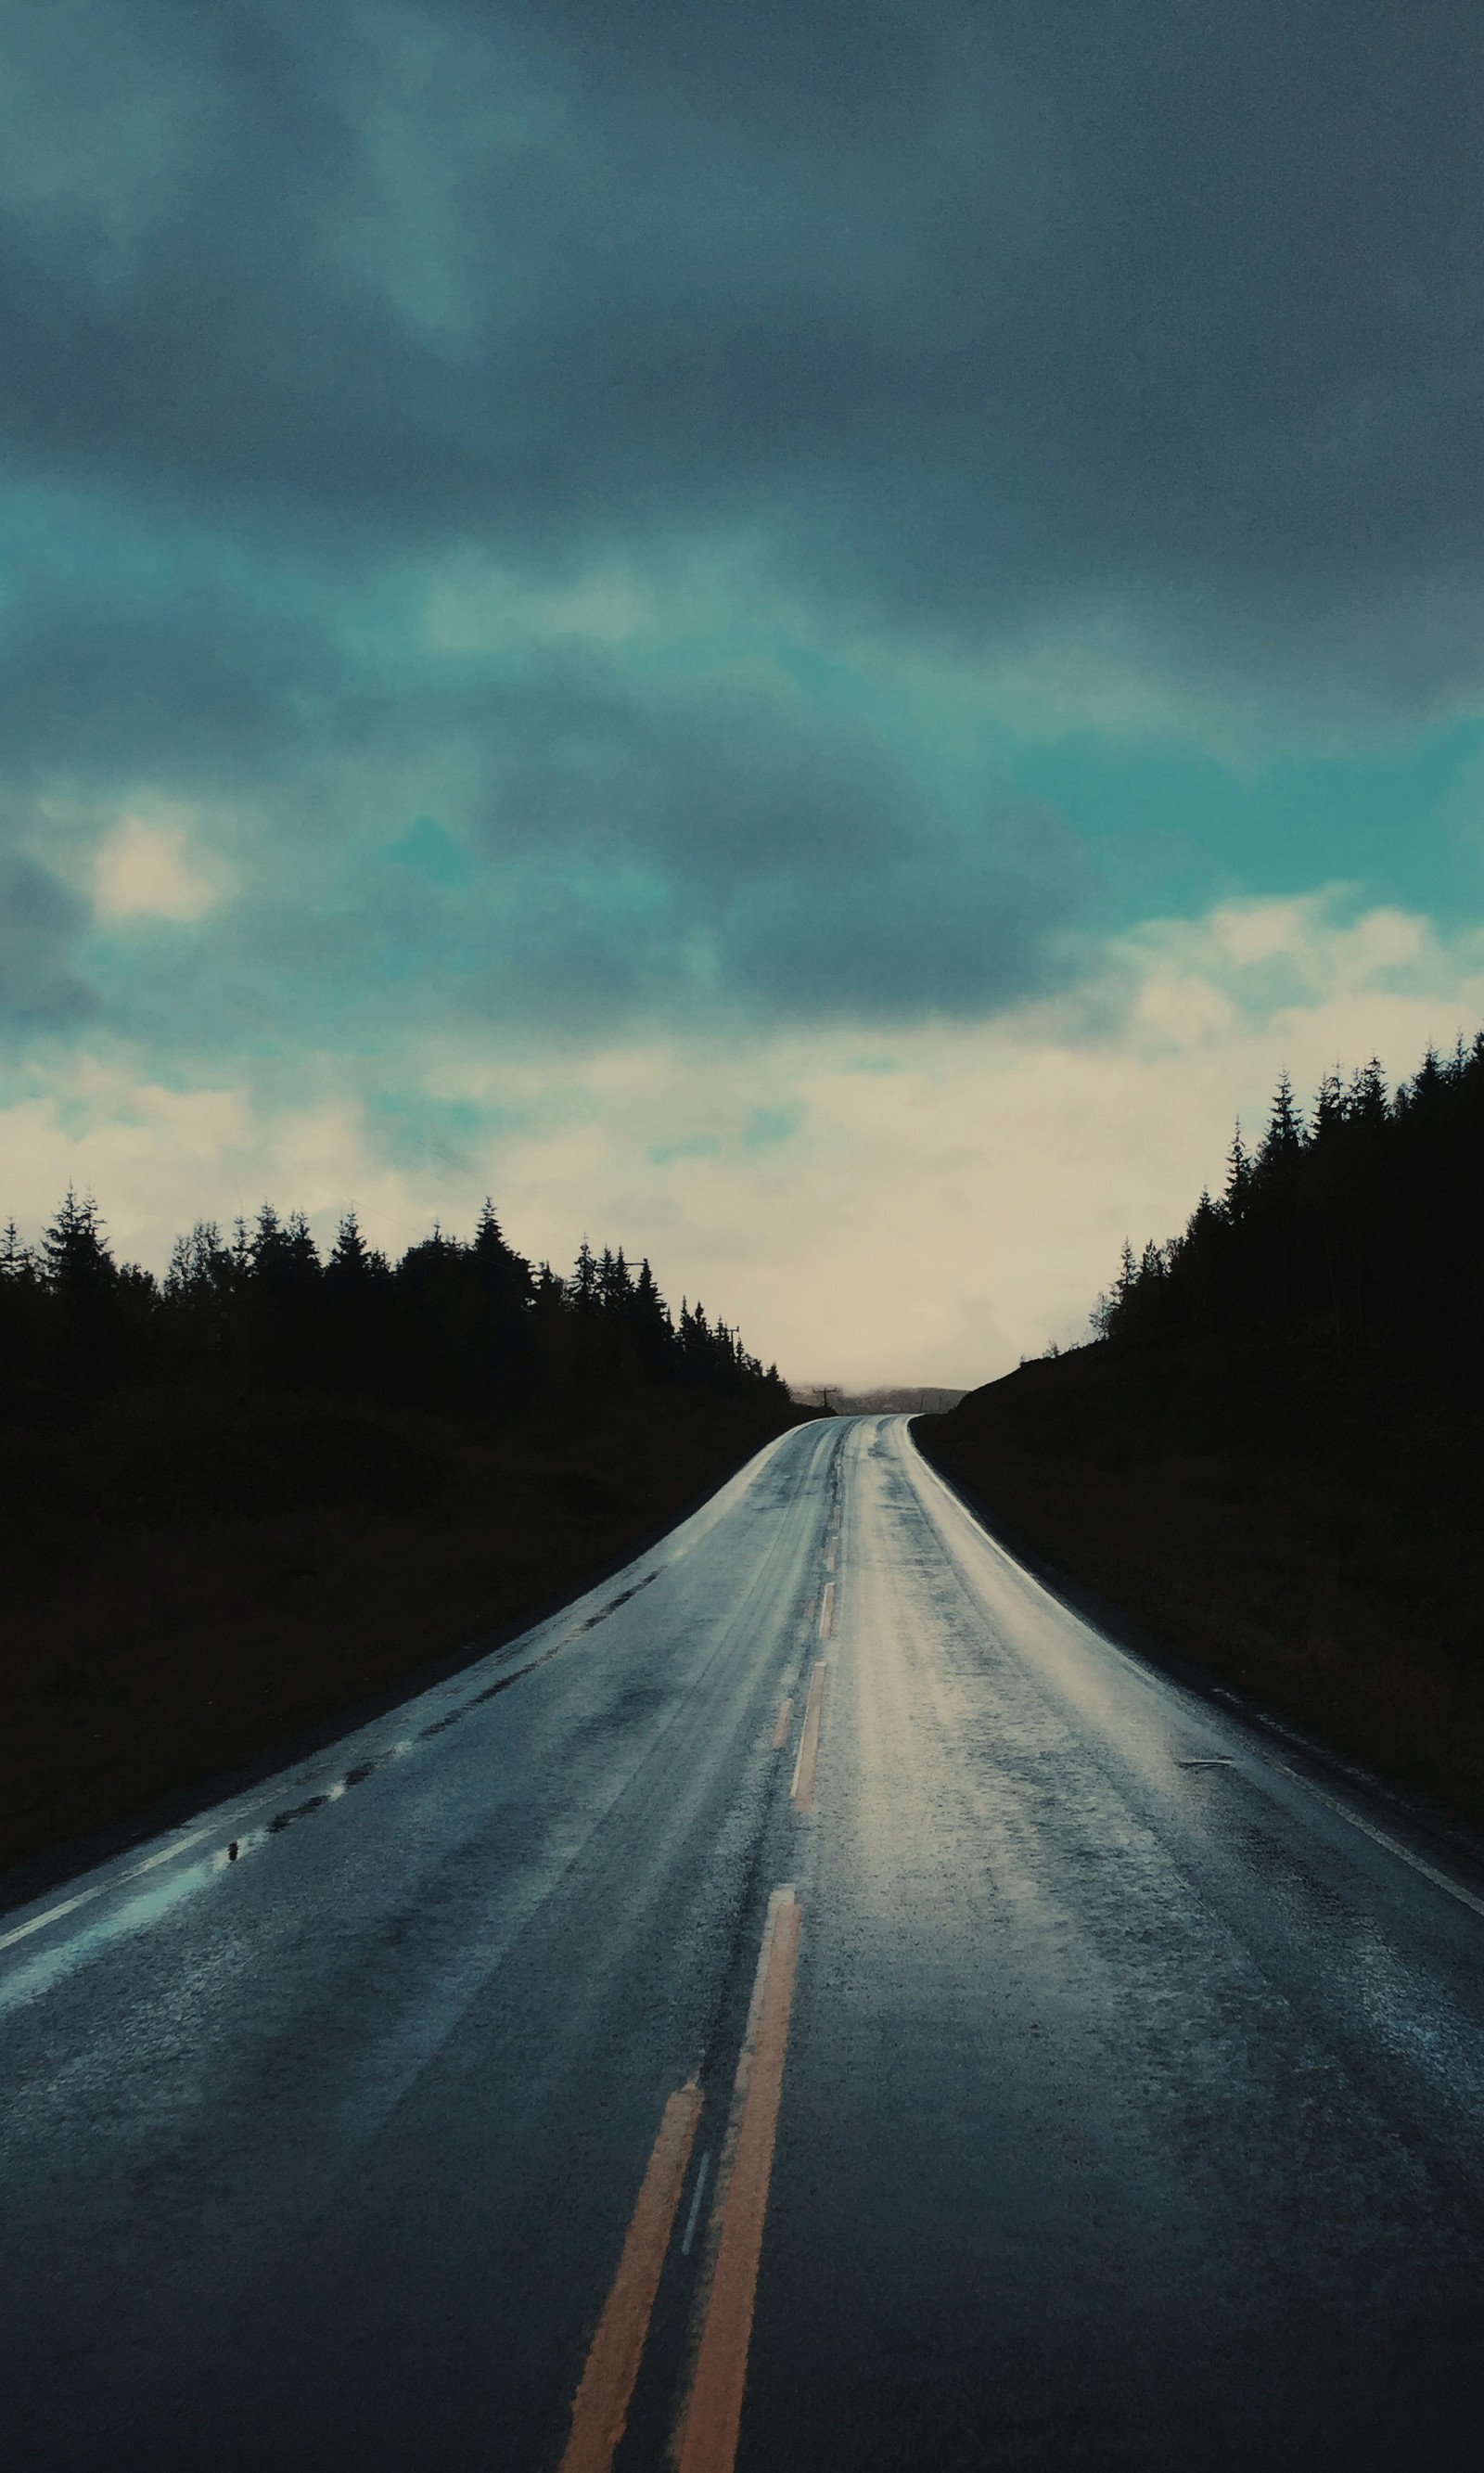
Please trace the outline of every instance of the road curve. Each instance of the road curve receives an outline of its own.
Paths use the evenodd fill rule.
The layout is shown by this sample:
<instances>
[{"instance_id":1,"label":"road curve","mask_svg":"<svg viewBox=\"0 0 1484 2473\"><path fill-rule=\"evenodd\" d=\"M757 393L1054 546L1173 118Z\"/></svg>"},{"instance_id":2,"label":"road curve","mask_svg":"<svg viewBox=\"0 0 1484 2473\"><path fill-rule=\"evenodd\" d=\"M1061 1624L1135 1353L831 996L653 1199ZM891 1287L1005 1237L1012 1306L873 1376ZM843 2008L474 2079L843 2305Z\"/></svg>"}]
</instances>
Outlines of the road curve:
<instances>
[{"instance_id":1,"label":"road curve","mask_svg":"<svg viewBox=\"0 0 1484 2473\"><path fill-rule=\"evenodd\" d=\"M824 1421L782 1437L652 1554L539 1629L285 1777L0 1921L0 2453L20 2473L326 2466L782 2473L898 2467L1473 2467L1484 2419L1484 1887L1468 1864L1273 1732L1181 1688L1089 1629L1000 1551L922 1460L899 1418Z\"/></svg>"}]
</instances>

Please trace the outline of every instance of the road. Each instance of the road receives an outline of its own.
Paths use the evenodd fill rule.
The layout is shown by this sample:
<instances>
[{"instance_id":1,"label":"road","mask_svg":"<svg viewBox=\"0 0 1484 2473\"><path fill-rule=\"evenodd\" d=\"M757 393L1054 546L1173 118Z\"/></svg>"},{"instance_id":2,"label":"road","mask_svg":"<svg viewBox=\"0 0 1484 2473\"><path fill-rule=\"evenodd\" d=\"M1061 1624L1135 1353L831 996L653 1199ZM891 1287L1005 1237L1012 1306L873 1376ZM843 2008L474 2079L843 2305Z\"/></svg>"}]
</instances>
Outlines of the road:
<instances>
[{"instance_id":1,"label":"road","mask_svg":"<svg viewBox=\"0 0 1484 2473\"><path fill-rule=\"evenodd\" d=\"M787 1434L655 1551L562 1616L292 1773L0 1921L4 2204L0 2217L0 2447L14 2473L413 2467L774 2473L898 2467L1446 2467L1477 2464L1484 2413L1484 1893L1467 1860L1249 1716L1181 1688L1088 1628L998 1549L916 1453L903 1419L861 1417Z\"/></svg>"}]
</instances>

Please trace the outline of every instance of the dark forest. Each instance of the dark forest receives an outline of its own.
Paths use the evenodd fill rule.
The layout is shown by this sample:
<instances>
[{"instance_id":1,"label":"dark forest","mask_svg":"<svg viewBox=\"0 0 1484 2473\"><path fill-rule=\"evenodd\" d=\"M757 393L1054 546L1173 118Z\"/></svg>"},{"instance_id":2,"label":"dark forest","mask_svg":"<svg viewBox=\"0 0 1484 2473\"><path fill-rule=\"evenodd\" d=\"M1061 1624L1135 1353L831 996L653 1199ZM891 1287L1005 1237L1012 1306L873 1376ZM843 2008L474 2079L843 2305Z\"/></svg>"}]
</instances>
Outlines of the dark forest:
<instances>
[{"instance_id":1,"label":"dark forest","mask_svg":"<svg viewBox=\"0 0 1484 2473\"><path fill-rule=\"evenodd\" d=\"M353 1211L343 1217L334 1248L323 1261L301 1212L283 1216L266 1202L251 1228L239 1220L228 1243L209 1221L176 1241L163 1284L139 1266L115 1262L96 1203L70 1190L36 1248L22 1246L12 1220L0 1238L0 1370L12 1384L93 1396L123 1384L203 1383L247 1395L293 1388L496 1420L574 1390L586 1394L675 1384L722 1396L787 1399L776 1368L764 1369L727 1326L685 1302L676 1322L645 1260L633 1271L621 1249L595 1255L585 1240L569 1279L529 1262L507 1243L488 1199L471 1241L436 1230L394 1261L366 1242Z\"/></svg>"},{"instance_id":2,"label":"dark forest","mask_svg":"<svg viewBox=\"0 0 1484 2473\"><path fill-rule=\"evenodd\" d=\"M1119 1277L1095 1308L1091 1341L1032 1361L915 1428L920 1442L1014 1548L1113 1631L1297 1723L1392 1779L1484 1818L1484 1529L1476 1501L1484 1434L1484 1034L1442 1056L1431 1049L1394 1092L1378 1061L1325 1078L1307 1110L1281 1077L1261 1140L1250 1150L1237 1130L1220 1195L1202 1194L1183 1234L1125 1254Z\"/></svg>"},{"instance_id":3,"label":"dark forest","mask_svg":"<svg viewBox=\"0 0 1484 2473\"><path fill-rule=\"evenodd\" d=\"M1347 1080L1327 1074L1305 1117L1285 1073L1280 1081L1265 1136L1252 1154L1235 1131L1222 1196L1202 1195L1184 1233L1162 1245L1150 1241L1137 1260L1129 1246L1113 1291L1099 1300L1092 1321L1101 1335L1120 1345L1182 1333L1257 1326L1298 1314L1328 1314L1338 1337L1383 1330L1478 1345L1484 1269L1484 1034L1442 1058L1430 1047L1418 1070L1390 1096L1376 1058Z\"/></svg>"}]
</instances>

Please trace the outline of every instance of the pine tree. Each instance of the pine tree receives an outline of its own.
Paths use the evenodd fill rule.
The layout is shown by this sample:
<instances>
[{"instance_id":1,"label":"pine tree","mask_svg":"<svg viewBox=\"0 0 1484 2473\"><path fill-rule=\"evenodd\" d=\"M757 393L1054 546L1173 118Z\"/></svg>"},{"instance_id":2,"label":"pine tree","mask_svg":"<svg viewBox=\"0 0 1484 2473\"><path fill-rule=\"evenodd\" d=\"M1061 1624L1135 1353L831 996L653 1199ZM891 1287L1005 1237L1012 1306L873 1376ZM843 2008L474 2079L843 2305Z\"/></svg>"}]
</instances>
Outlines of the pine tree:
<instances>
[{"instance_id":1,"label":"pine tree","mask_svg":"<svg viewBox=\"0 0 1484 2473\"><path fill-rule=\"evenodd\" d=\"M1322 1078L1314 1104L1314 1140L1316 1143L1326 1142L1344 1127L1348 1114L1344 1085L1338 1069L1326 1071Z\"/></svg>"},{"instance_id":2,"label":"pine tree","mask_svg":"<svg viewBox=\"0 0 1484 2473\"><path fill-rule=\"evenodd\" d=\"M1239 1223L1245 1215L1251 1195L1254 1174L1253 1164L1244 1146L1238 1119L1228 1154L1228 1176L1223 1197L1223 1210L1228 1220L1233 1224Z\"/></svg>"},{"instance_id":3,"label":"pine tree","mask_svg":"<svg viewBox=\"0 0 1484 2473\"><path fill-rule=\"evenodd\" d=\"M1347 1097L1347 1120L1373 1134L1387 1123L1389 1113L1386 1082L1380 1061L1374 1054L1366 1067L1357 1070L1352 1078Z\"/></svg>"},{"instance_id":4,"label":"pine tree","mask_svg":"<svg viewBox=\"0 0 1484 2473\"><path fill-rule=\"evenodd\" d=\"M15 1220L11 1217L0 1234L0 1281L32 1282L36 1278L38 1268L36 1256L30 1247L22 1243Z\"/></svg>"},{"instance_id":5,"label":"pine tree","mask_svg":"<svg viewBox=\"0 0 1484 2473\"><path fill-rule=\"evenodd\" d=\"M115 1267L96 1201L90 1192L80 1197L71 1184L53 1222L43 1236L41 1253L45 1279L58 1294L106 1293L113 1283Z\"/></svg>"},{"instance_id":6,"label":"pine tree","mask_svg":"<svg viewBox=\"0 0 1484 2473\"><path fill-rule=\"evenodd\" d=\"M72 1186L43 1236L40 1250L41 1279L50 1306L44 1324L46 1357L53 1376L67 1385L92 1390L116 1381L124 1369L132 1326L145 1320L155 1285L146 1273L123 1277L115 1264L96 1201L90 1192L80 1195Z\"/></svg>"},{"instance_id":7,"label":"pine tree","mask_svg":"<svg viewBox=\"0 0 1484 2473\"><path fill-rule=\"evenodd\" d=\"M383 1285L390 1276L390 1266L384 1254L369 1245L360 1228L357 1214L352 1205L340 1218L335 1244L324 1266L324 1276L334 1289L346 1295L363 1296Z\"/></svg>"},{"instance_id":8,"label":"pine tree","mask_svg":"<svg viewBox=\"0 0 1484 2473\"><path fill-rule=\"evenodd\" d=\"M595 1309L598 1301L599 1282L599 1266L585 1233L577 1255L570 1285L571 1298L579 1312L586 1313Z\"/></svg>"},{"instance_id":9,"label":"pine tree","mask_svg":"<svg viewBox=\"0 0 1484 2473\"><path fill-rule=\"evenodd\" d=\"M1305 1131L1302 1112L1296 1103L1289 1075L1285 1068L1281 1072L1273 1099L1267 1133L1258 1154L1257 1164L1259 1172L1289 1168L1305 1147Z\"/></svg>"}]
</instances>

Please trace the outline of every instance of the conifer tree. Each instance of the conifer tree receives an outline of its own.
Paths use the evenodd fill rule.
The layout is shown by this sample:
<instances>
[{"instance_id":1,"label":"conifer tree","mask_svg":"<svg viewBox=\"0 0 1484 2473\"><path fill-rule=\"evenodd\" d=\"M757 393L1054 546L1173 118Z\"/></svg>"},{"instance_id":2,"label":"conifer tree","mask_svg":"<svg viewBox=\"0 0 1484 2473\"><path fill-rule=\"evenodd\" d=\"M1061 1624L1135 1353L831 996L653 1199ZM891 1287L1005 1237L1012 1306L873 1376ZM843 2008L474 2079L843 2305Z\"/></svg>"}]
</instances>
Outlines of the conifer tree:
<instances>
[{"instance_id":1,"label":"conifer tree","mask_svg":"<svg viewBox=\"0 0 1484 2473\"><path fill-rule=\"evenodd\" d=\"M1274 1094L1268 1129L1258 1156L1259 1166L1266 1169L1289 1167L1304 1147L1305 1132L1302 1112L1297 1106L1288 1071L1283 1068Z\"/></svg>"},{"instance_id":2,"label":"conifer tree","mask_svg":"<svg viewBox=\"0 0 1484 2473\"><path fill-rule=\"evenodd\" d=\"M1244 1147L1239 1120L1235 1127L1228 1155L1228 1175L1223 1199L1223 1207L1228 1220L1234 1224L1244 1218L1250 1197L1254 1173L1253 1164Z\"/></svg>"}]
</instances>

